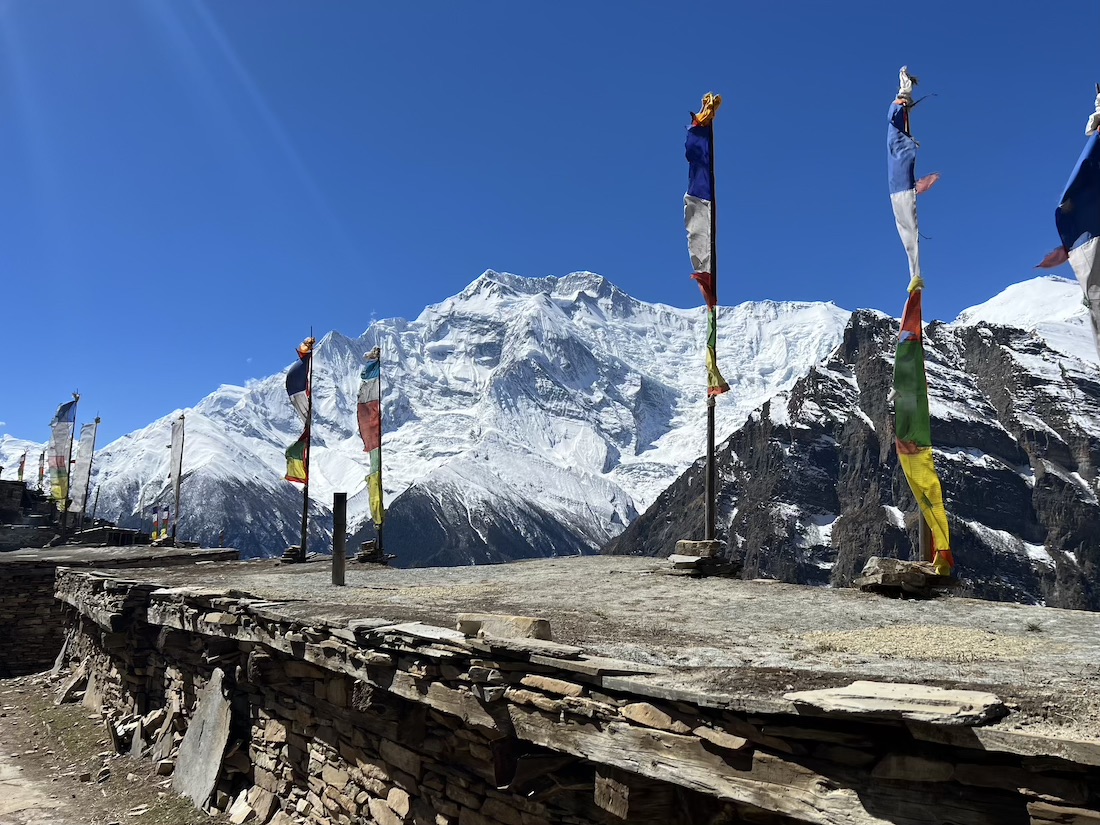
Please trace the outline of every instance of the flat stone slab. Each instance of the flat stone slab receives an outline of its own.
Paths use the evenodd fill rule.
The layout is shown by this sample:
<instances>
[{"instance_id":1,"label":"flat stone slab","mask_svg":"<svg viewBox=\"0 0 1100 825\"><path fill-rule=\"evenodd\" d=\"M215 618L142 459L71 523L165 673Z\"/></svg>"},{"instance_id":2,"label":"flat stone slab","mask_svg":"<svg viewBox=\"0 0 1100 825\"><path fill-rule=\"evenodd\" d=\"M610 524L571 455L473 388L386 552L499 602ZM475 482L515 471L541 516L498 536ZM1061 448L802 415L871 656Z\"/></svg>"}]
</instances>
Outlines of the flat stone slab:
<instances>
[{"instance_id":1,"label":"flat stone slab","mask_svg":"<svg viewBox=\"0 0 1100 825\"><path fill-rule=\"evenodd\" d=\"M34 549L22 549L0 553L0 567L9 566L27 567L40 566L60 566L84 568L101 566L111 568L133 566L158 566L178 564L189 564L201 561L232 561L238 558L239 552L231 548L177 548L140 545L121 547L87 547L66 545L61 547Z\"/></svg>"},{"instance_id":2,"label":"flat stone slab","mask_svg":"<svg viewBox=\"0 0 1100 825\"><path fill-rule=\"evenodd\" d=\"M916 562L889 558L871 557L867 562L860 576L853 583L863 591L898 594L903 593L916 596L931 597L932 591L955 587L959 584L953 576L938 575L930 562Z\"/></svg>"},{"instance_id":3,"label":"flat stone slab","mask_svg":"<svg viewBox=\"0 0 1100 825\"><path fill-rule=\"evenodd\" d=\"M996 720L1006 715L1008 711L1002 701L994 694L977 691L945 689L923 685L866 681L856 681L846 687L791 692L784 695L784 699L795 703L800 709L809 708L828 714L882 718L891 718L954 726L973 726Z\"/></svg>"},{"instance_id":4,"label":"flat stone slab","mask_svg":"<svg viewBox=\"0 0 1100 825\"><path fill-rule=\"evenodd\" d=\"M552 639L550 622L543 618L502 614L468 613L457 613L457 629L466 636L490 636L498 638L535 639L548 641Z\"/></svg>"},{"instance_id":5,"label":"flat stone slab","mask_svg":"<svg viewBox=\"0 0 1100 825\"><path fill-rule=\"evenodd\" d=\"M1004 736L1023 731L1064 741L1095 740L1100 716L1100 637L1096 613L984 601L950 595L927 601L890 599L848 588L817 588L720 576L703 578L697 569L674 570L666 559L623 556L585 556L540 559L502 565L405 569L349 564L346 588L333 587L329 569L316 565L277 566L272 560L183 565L152 570L127 569L125 576L161 586L242 590L268 602L266 608L250 603L246 611L267 618L318 627L331 618L366 641L365 629L416 620L441 628L453 628L457 612L510 613L548 618L558 640L592 655L668 669L658 676L598 676L608 690L616 680L657 699L671 697L744 712L794 713L794 704L781 698L783 693L849 684L857 680L922 683L990 692L1018 706L1006 720ZM536 648L535 640L512 640L530 654L580 662L581 655ZM469 648L488 652L507 643L468 638ZM927 730L988 732L993 729L921 725ZM1056 713L1043 714L1048 701ZM1041 672L1043 683L1028 675ZM457 639L439 643L458 647Z\"/></svg>"},{"instance_id":6,"label":"flat stone slab","mask_svg":"<svg viewBox=\"0 0 1100 825\"><path fill-rule=\"evenodd\" d=\"M173 777L173 788L176 792L188 796L197 807L204 808L215 790L221 768L224 751L228 741L230 724L230 704L223 688L224 674L220 668L215 668L210 681L198 695L196 711L181 742Z\"/></svg>"},{"instance_id":7,"label":"flat stone slab","mask_svg":"<svg viewBox=\"0 0 1100 825\"><path fill-rule=\"evenodd\" d=\"M712 557L717 556L720 549L721 549L722 543L716 540L678 540L675 546L675 555L698 557Z\"/></svg>"}]
</instances>

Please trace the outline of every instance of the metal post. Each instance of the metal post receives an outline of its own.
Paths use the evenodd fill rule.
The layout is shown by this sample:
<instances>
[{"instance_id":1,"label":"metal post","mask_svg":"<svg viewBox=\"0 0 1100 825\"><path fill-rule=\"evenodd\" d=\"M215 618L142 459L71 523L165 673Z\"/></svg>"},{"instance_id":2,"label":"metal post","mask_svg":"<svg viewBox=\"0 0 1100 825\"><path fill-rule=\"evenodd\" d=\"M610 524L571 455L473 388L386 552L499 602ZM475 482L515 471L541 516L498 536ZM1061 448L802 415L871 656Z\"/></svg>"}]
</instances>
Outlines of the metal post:
<instances>
[{"instance_id":1,"label":"metal post","mask_svg":"<svg viewBox=\"0 0 1100 825\"><path fill-rule=\"evenodd\" d=\"M333 540L332 563L332 585L345 586L346 547L346 518L347 496L346 492L334 492L333 497Z\"/></svg>"}]
</instances>

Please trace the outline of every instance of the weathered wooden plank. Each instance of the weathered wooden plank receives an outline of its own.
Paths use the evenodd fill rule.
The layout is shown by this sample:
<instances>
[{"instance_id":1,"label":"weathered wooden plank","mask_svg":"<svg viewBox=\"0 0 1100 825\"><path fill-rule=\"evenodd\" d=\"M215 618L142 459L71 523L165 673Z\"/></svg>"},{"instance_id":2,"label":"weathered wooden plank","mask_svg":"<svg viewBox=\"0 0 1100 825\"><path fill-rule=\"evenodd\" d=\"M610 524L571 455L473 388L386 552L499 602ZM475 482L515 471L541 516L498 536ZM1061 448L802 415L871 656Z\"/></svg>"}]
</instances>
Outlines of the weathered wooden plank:
<instances>
[{"instance_id":1,"label":"weathered wooden plank","mask_svg":"<svg viewBox=\"0 0 1100 825\"><path fill-rule=\"evenodd\" d=\"M674 786L664 782L658 782L606 766L598 766L595 775L594 800L596 805L619 819L634 825L666 825L677 820L678 807Z\"/></svg>"},{"instance_id":2,"label":"weathered wooden plank","mask_svg":"<svg viewBox=\"0 0 1100 825\"><path fill-rule=\"evenodd\" d=\"M927 785L873 780L868 772L821 764L813 768L757 750L752 756L738 753L715 754L706 749L697 738L613 722L604 725L558 721L560 717L524 707L509 706L509 714L518 737L547 748L724 799L731 800L816 825L927 825L928 821L951 822L957 825L1025 825L1028 821L1024 800L1018 796L949 784L943 787L935 797L930 797Z\"/></svg>"}]
</instances>

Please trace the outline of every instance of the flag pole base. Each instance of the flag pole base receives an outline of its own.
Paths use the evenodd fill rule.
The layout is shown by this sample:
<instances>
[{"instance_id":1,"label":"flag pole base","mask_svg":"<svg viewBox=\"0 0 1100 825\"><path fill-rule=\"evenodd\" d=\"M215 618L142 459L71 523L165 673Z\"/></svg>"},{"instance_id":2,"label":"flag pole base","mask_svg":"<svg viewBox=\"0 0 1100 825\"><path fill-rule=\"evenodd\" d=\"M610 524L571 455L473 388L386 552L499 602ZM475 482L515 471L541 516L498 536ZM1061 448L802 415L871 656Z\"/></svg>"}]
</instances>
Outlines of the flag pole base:
<instances>
[{"instance_id":1,"label":"flag pole base","mask_svg":"<svg viewBox=\"0 0 1100 825\"><path fill-rule=\"evenodd\" d=\"M673 553L667 557L672 573L697 577L718 576L739 577L742 569L742 561L725 557L723 543L717 540L678 540Z\"/></svg>"},{"instance_id":2,"label":"flag pole base","mask_svg":"<svg viewBox=\"0 0 1100 825\"><path fill-rule=\"evenodd\" d=\"M300 545L291 545L285 549L280 559L281 563L286 564L305 563L306 557Z\"/></svg>"},{"instance_id":3,"label":"flag pole base","mask_svg":"<svg viewBox=\"0 0 1100 825\"><path fill-rule=\"evenodd\" d=\"M933 598L942 591L957 587L960 582L953 576L946 576L937 574L931 562L911 561L873 556L869 558L860 576L855 579L853 584L863 591L898 598L925 599Z\"/></svg>"},{"instance_id":4,"label":"flag pole base","mask_svg":"<svg viewBox=\"0 0 1100 825\"><path fill-rule=\"evenodd\" d=\"M355 557L356 563L369 563L386 565L397 556L393 554L386 554L379 548L376 540L369 540L361 543L359 552Z\"/></svg>"}]
</instances>

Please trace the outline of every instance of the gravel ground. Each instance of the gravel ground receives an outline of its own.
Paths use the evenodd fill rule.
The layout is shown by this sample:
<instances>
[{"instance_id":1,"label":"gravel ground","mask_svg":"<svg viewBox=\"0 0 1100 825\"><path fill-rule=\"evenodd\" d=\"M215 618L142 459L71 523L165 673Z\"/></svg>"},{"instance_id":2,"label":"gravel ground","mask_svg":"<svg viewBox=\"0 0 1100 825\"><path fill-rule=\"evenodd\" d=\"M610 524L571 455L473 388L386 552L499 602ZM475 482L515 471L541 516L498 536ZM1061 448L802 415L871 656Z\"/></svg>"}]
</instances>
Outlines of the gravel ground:
<instances>
[{"instance_id":1,"label":"gravel ground","mask_svg":"<svg viewBox=\"0 0 1100 825\"><path fill-rule=\"evenodd\" d=\"M989 690L1020 707L1003 725L1072 738L1100 739L1100 614L948 597L925 601L890 599L849 589L815 588L771 582L717 578L697 579L669 574L663 560L622 557L566 558L458 568L393 569L349 563L345 588L331 585L330 561L326 558L302 565L282 566L273 561L200 564L188 567L125 571L125 577L212 589L232 588L266 599L292 601L287 610L301 616L374 617L398 621L417 620L454 628L455 614L462 611L515 613L549 618L556 641L580 645L591 653L674 668L676 683L709 692L776 697L789 690L840 685L861 678L973 687Z\"/></svg>"},{"instance_id":2,"label":"gravel ground","mask_svg":"<svg viewBox=\"0 0 1100 825\"><path fill-rule=\"evenodd\" d=\"M154 775L152 760L132 760L114 753L110 748L108 734L99 715L78 704L55 706L52 701L58 686L48 680L44 673L25 677L0 679L0 825L213 825L229 822L226 816L211 817L172 792L170 779Z\"/></svg>"}]
</instances>

